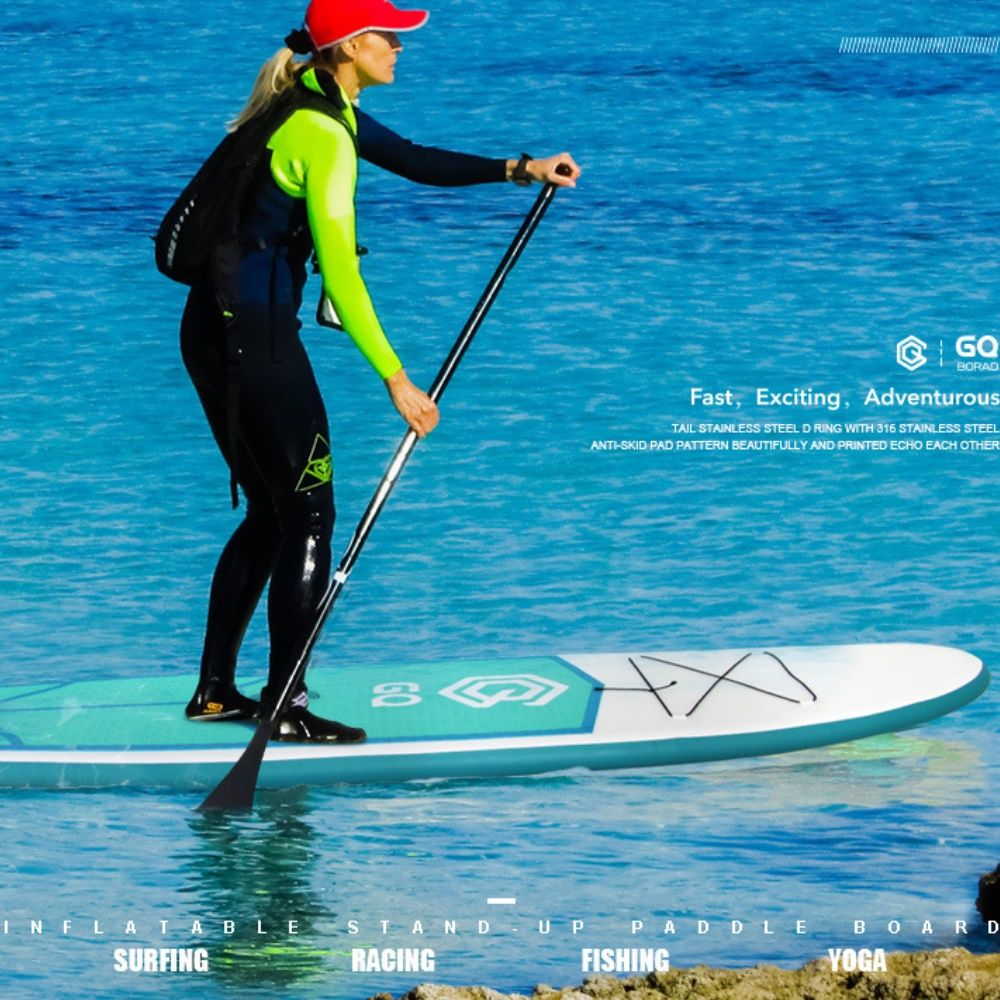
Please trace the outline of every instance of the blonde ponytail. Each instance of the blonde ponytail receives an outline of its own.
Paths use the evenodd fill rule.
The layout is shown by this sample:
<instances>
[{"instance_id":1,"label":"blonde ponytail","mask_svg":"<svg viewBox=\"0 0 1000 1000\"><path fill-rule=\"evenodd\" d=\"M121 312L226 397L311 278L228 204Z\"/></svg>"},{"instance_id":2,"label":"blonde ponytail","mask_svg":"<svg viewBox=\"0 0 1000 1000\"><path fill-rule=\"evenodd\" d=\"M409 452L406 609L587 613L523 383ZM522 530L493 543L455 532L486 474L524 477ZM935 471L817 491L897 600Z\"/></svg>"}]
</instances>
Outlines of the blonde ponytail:
<instances>
[{"instance_id":1,"label":"blonde ponytail","mask_svg":"<svg viewBox=\"0 0 1000 1000\"><path fill-rule=\"evenodd\" d=\"M296 60L294 52L289 47L280 48L260 69L243 109L225 128L234 133L239 127L265 108L279 95L295 86L295 81L308 69L315 67L332 73L342 57L340 45L330 45L306 59Z\"/></svg>"},{"instance_id":2,"label":"blonde ponytail","mask_svg":"<svg viewBox=\"0 0 1000 1000\"><path fill-rule=\"evenodd\" d=\"M295 60L293 51L289 48L283 47L264 63L259 72L247 101L241 112L227 124L228 131L234 131L265 108L271 101L294 85L298 76L312 64L312 59L301 63Z\"/></svg>"},{"instance_id":3,"label":"blonde ponytail","mask_svg":"<svg viewBox=\"0 0 1000 1000\"><path fill-rule=\"evenodd\" d=\"M287 46L280 49L261 67L246 103L240 113L226 125L229 132L234 131L265 108L278 96L294 86L299 76L309 68L317 68L332 73L343 57L340 44L323 49L300 61L295 60L295 52Z\"/></svg>"}]
</instances>

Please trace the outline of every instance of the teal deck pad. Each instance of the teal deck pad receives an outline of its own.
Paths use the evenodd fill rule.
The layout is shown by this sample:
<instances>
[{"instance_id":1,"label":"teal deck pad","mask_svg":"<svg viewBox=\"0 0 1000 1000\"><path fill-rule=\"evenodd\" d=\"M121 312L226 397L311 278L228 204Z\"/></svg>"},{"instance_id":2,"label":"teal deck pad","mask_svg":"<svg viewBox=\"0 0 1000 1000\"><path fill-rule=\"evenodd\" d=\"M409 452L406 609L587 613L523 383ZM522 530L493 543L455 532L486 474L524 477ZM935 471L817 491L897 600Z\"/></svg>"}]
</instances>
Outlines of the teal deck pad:
<instances>
[{"instance_id":1,"label":"teal deck pad","mask_svg":"<svg viewBox=\"0 0 1000 1000\"><path fill-rule=\"evenodd\" d=\"M316 711L366 728L373 742L507 737L591 732L601 695L598 684L579 669L557 657L530 657L505 660L469 660L318 669L308 675ZM83 750L227 748L246 744L250 724L190 722L182 713L191 692L194 678L184 676L96 681L0 689L0 737L12 748L38 750L76 749ZM243 683L245 691L255 693L261 681Z\"/></svg>"}]
</instances>

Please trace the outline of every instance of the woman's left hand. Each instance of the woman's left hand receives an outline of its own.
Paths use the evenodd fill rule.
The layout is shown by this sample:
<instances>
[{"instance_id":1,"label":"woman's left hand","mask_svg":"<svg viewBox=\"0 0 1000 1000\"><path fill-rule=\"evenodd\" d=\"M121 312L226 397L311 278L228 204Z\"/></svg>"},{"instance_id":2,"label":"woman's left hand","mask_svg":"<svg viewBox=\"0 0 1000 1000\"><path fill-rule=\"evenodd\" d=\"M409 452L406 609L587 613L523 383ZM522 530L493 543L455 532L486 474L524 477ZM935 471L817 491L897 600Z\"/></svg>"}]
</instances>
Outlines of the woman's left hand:
<instances>
[{"instance_id":1,"label":"woman's left hand","mask_svg":"<svg viewBox=\"0 0 1000 1000\"><path fill-rule=\"evenodd\" d=\"M576 187L576 181L582 171L573 158L567 151L556 155L543 158L532 159L527 162L525 169L532 179L539 183L550 183L562 187ZM565 163L570 172L566 175L558 173L556 168Z\"/></svg>"}]
</instances>

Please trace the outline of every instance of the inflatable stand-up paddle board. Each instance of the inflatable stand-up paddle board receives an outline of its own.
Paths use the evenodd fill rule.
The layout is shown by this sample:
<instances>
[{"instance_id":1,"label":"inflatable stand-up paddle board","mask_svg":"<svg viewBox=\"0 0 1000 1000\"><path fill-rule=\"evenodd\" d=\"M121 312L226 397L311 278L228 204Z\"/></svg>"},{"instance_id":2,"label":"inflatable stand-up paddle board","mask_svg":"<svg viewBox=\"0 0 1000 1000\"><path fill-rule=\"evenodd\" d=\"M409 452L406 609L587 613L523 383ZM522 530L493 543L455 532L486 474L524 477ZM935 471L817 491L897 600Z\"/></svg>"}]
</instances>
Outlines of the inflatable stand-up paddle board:
<instances>
[{"instance_id":1,"label":"inflatable stand-up paddle board","mask_svg":"<svg viewBox=\"0 0 1000 1000\"><path fill-rule=\"evenodd\" d=\"M318 713L366 728L369 741L347 746L271 743L260 771L259 787L523 775L575 768L606 769L646 767L772 754L837 743L915 726L966 705L986 689L990 675L979 659L958 649L901 643L811 647L645 652L410 663L315 669L308 674ZM189 675L45 684L0 688L0 786L45 788L146 787L200 790L216 785L245 749L254 728L248 723L188 721L182 713L195 681Z\"/></svg>"}]
</instances>

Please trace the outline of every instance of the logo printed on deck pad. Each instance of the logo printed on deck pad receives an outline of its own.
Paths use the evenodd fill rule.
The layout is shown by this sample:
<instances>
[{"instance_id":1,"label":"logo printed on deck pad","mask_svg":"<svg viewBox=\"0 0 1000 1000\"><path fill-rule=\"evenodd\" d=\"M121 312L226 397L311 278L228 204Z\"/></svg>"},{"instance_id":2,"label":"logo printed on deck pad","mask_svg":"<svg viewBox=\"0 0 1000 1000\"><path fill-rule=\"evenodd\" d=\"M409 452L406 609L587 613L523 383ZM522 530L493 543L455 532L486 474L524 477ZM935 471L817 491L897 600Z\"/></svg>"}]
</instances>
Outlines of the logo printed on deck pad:
<instances>
[{"instance_id":1,"label":"logo printed on deck pad","mask_svg":"<svg viewBox=\"0 0 1000 1000\"><path fill-rule=\"evenodd\" d=\"M439 691L440 695L473 708L490 708L502 702L521 702L530 707L542 707L569 690L565 684L533 674L467 677Z\"/></svg>"}]
</instances>

